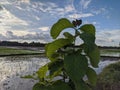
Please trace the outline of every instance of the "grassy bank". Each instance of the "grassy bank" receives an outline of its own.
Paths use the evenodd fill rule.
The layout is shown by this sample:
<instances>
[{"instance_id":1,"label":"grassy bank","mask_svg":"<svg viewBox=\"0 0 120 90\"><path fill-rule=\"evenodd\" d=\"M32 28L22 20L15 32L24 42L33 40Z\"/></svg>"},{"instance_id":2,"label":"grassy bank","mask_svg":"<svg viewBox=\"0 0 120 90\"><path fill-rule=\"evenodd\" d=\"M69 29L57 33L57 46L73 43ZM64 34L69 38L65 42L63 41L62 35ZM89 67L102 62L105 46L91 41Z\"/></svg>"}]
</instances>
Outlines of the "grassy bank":
<instances>
[{"instance_id":1,"label":"grassy bank","mask_svg":"<svg viewBox=\"0 0 120 90\"><path fill-rule=\"evenodd\" d=\"M13 55L18 54L30 54L41 53L38 51L27 50L17 49L5 47L0 47L0 53L1 57L3 55L10 55L15 54Z\"/></svg>"},{"instance_id":2,"label":"grassy bank","mask_svg":"<svg viewBox=\"0 0 120 90\"><path fill-rule=\"evenodd\" d=\"M100 49L100 52L101 56L107 56L116 57L120 57L120 50L118 49Z\"/></svg>"},{"instance_id":3,"label":"grassy bank","mask_svg":"<svg viewBox=\"0 0 120 90\"><path fill-rule=\"evenodd\" d=\"M97 86L95 90L120 90L120 62L116 62L118 63L111 64L105 68L103 70L99 75L98 78Z\"/></svg>"},{"instance_id":4,"label":"grassy bank","mask_svg":"<svg viewBox=\"0 0 120 90\"><path fill-rule=\"evenodd\" d=\"M100 49L100 52L103 53L120 53L120 49Z\"/></svg>"},{"instance_id":5,"label":"grassy bank","mask_svg":"<svg viewBox=\"0 0 120 90\"><path fill-rule=\"evenodd\" d=\"M39 51L38 50L32 50L32 49L31 50L29 49L28 48L26 49L25 47L24 48L20 48L20 47L19 48L14 48L14 47L13 48L10 48L10 47L0 47L0 56L6 56L7 55L9 56L9 55L16 55L16 54L19 54L19 55L21 54L21 55L29 55L29 54L32 55L32 54L39 54L39 53L42 53ZM119 57L120 54L120 50L119 49L100 49L101 56L111 56L111 57ZM109 57L106 57L109 58ZM28 50L27 49L28 49Z\"/></svg>"}]
</instances>

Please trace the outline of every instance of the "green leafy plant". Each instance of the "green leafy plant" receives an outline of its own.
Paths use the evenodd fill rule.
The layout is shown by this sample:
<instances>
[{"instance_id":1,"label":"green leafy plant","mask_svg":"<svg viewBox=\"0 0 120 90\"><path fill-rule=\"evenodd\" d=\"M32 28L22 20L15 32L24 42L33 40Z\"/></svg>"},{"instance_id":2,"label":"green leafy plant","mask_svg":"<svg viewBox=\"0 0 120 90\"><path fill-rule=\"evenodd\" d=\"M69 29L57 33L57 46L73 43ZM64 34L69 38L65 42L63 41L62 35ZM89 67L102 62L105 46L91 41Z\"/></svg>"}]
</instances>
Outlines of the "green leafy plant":
<instances>
[{"instance_id":1,"label":"green leafy plant","mask_svg":"<svg viewBox=\"0 0 120 90\"><path fill-rule=\"evenodd\" d=\"M37 71L36 76L37 74L37 78L40 81L33 86L33 90L91 90L93 86L95 86L97 78L96 72L94 71L92 67L98 67L98 66L100 55L97 45L95 43L95 27L91 24L86 24L81 26L82 22L82 20L76 20L72 22L65 18L61 18L60 20L53 25L50 32L51 36L54 40L46 45L45 49L46 55L49 58L50 62L43 66ZM68 31L63 33L64 37L63 38L59 38L59 36L62 32L63 31L69 28L73 29L74 34L72 34ZM78 38L84 41L82 42L81 44L76 46L76 39ZM85 77L86 75L88 79L86 81ZM28 77L32 78L30 77L34 78L36 77L30 76Z\"/></svg>"}]
</instances>

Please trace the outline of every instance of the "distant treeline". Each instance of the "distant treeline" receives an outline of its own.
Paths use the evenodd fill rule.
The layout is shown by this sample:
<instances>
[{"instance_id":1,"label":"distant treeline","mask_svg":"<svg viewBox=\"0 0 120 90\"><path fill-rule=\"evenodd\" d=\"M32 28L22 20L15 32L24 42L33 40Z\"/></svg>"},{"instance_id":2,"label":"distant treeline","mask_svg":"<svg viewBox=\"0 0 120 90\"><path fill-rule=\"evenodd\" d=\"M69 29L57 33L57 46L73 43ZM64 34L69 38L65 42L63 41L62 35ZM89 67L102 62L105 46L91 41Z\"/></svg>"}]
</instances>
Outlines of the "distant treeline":
<instances>
[{"instance_id":1,"label":"distant treeline","mask_svg":"<svg viewBox=\"0 0 120 90\"><path fill-rule=\"evenodd\" d=\"M36 42L29 42L31 43L25 42L21 43L19 42L7 41L0 41L0 46L17 46L30 47L44 47L46 45L44 43Z\"/></svg>"},{"instance_id":2,"label":"distant treeline","mask_svg":"<svg viewBox=\"0 0 120 90\"><path fill-rule=\"evenodd\" d=\"M120 47L116 46L118 47L112 46L97 46L101 49L120 49Z\"/></svg>"},{"instance_id":3,"label":"distant treeline","mask_svg":"<svg viewBox=\"0 0 120 90\"><path fill-rule=\"evenodd\" d=\"M0 41L0 46L17 46L30 47L43 47L47 44L44 43L36 42L29 42L31 43L26 42L20 43L20 42L6 41ZM117 47L113 46L115 47L111 46L97 46L101 49L120 49L120 47ZM80 46L76 46L74 47L78 47Z\"/></svg>"}]
</instances>

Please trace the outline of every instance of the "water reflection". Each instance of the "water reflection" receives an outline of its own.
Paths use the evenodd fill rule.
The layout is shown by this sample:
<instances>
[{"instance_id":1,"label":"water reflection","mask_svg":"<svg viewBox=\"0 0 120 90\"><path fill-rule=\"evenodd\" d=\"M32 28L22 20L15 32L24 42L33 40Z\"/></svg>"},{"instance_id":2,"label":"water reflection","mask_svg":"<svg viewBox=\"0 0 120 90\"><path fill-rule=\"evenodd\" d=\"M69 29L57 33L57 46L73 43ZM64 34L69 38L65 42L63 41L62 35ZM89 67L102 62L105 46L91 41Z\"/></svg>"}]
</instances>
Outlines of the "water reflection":
<instances>
[{"instance_id":1,"label":"water reflection","mask_svg":"<svg viewBox=\"0 0 120 90\"><path fill-rule=\"evenodd\" d=\"M32 87L37 81L31 79L31 80L20 78L20 76L29 75L27 74L32 74L38 70L39 68L40 67L48 62L48 59L44 57L38 56L15 56L11 57L0 57L0 90L32 90ZM111 63L113 63L116 61L112 61L106 60L108 61L101 61L99 64L99 68L94 69L98 72L96 73L100 73L105 66Z\"/></svg>"},{"instance_id":2,"label":"water reflection","mask_svg":"<svg viewBox=\"0 0 120 90\"><path fill-rule=\"evenodd\" d=\"M33 56L35 57L25 56L18 56L14 57L4 57L0 58L0 90L33 90L31 89L33 85L35 82L36 81L32 80L21 79L20 76L29 75L27 74L32 74L38 70L39 68L40 67L48 62L48 59L47 59L43 57L39 57ZM27 87L28 86L30 87Z\"/></svg>"}]
</instances>

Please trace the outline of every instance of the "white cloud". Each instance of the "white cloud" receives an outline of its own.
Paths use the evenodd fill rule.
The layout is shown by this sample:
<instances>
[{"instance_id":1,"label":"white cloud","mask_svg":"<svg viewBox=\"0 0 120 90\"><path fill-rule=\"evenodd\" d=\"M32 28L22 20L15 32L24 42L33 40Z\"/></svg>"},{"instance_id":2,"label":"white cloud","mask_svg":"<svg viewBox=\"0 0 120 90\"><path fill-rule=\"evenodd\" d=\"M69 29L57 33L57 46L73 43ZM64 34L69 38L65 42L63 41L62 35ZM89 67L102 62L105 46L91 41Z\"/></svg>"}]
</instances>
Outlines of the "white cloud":
<instances>
[{"instance_id":1,"label":"white cloud","mask_svg":"<svg viewBox=\"0 0 120 90\"><path fill-rule=\"evenodd\" d=\"M83 9L87 9L89 4L90 4L92 0L81 0L80 3L82 5Z\"/></svg>"},{"instance_id":2,"label":"white cloud","mask_svg":"<svg viewBox=\"0 0 120 90\"><path fill-rule=\"evenodd\" d=\"M35 32L30 32L26 30L21 30L17 31L19 30L16 30L12 31L14 35L19 36L24 36L30 33L33 34L35 34Z\"/></svg>"},{"instance_id":3,"label":"white cloud","mask_svg":"<svg viewBox=\"0 0 120 90\"><path fill-rule=\"evenodd\" d=\"M120 34L120 30L102 30L98 32L97 33L96 37L96 41L99 45L103 45L104 47L104 45L109 46L118 46L119 45L120 39L119 40L120 37L119 32Z\"/></svg>"},{"instance_id":4,"label":"white cloud","mask_svg":"<svg viewBox=\"0 0 120 90\"><path fill-rule=\"evenodd\" d=\"M107 8L100 8L98 9L93 9L91 12L97 15L102 13L106 13L109 12L105 9Z\"/></svg>"},{"instance_id":5,"label":"white cloud","mask_svg":"<svg viewBox=\"0 0 120 90\"><path fill-rule=\"evenodd\" d=\"M82 13L80 14L74 14L68 15L68 17L74 19L78 18L82 18L94 16L92 13Z\"/></svg>"},{"instance_id":6,"label":"white cloud","mask_svg":"<svg viewBox=\"0 0 120 90\"><path fill-rule=\"evenodd\" d=\"M5 40L6 40L6 37L2 34L0 34L0 41Z\"/></svg>"},{"instance_id":7,"label":"white cloud","mask_svg":"<svg viewBox=\"0 0 120 90\"><path fill-rule=\"evenodd\" d=\"M48 31L49 29L49 27L40 27L39 29L43 31Z\"/></svg>"},{"instance_id":8,"label":"white cloud","mask_svg":"<svg viewBox=\"0 0 120 90\"><path fill-rule=\"evenodd\" d=\"M51 39L48 33L38 32L40 33L33 33L35 34L29 33L25 35L21 36L18 37L18 40L23 40L30 41L28 40L35 41L42 41L44 44L44 42L48 42L52 40Z\"/></svg>"},{"instance_id":9,"label":"white cloud","mask_svg":"<svg viewBox=\"0 0 120 90\"><path fill-rule=\"evenodd\" d=\"M91 22L87 20L84 20L83 24L92 24L96 26L98 29L99 22L93 21Z\"/></svg>"},{"instance_id":10,"label":"white cloud","mask_svg":"<svg viewBox=\"0 0 120 90\"><path fill-rule=\"evenodd\" d=\"M42 12L50 12L52 10L56 9L58 7L55 3L49 2L44 3L40 2L39 3L37 2L32 2L31 5L31 7L38 10Z\"/></svg>"},{"instance_id":11,"label":"white cloud","mask_svg":"<svg viewBox=\"0 0 120 90\"><path fill-rule=\"evenodd\" d=\"M95 25L98 23L94 21L94 22L91 23Z\"/></svg>"},{"instance_id":12,"label":"white cloud","mask_svg":"<svg viewBox=\"0 0 120 90\"><path fill-rule=\"evenodd\" d=\"M48 32L29 32L17 31L19 32L15 31L6 31L5 34L6 35L4 35L0 33L0 40L5 40L16 41L16 40L21 42L22 40L22 42L27 41L39 41L44 43L49 42L52 40Z\"/></svg>"},{"instance_id":13,"label":"white cloud","mask_svg":"<svg viewBox=\"0 0 120 90\"><path fill-rule=\"evenodd\" d=\"M6 26L9 26L19 25L23 25L27 26L28 25L27 22L22 20L18 18L12 14L7 10L4 8L4 9L0 11L0 20L3 25L4 23L4 28L6 24Z\"/></svg>"},{"instance_id":14,"label":"white cloud","mask_svg":"<svg viewBox=\"0 0 120 90\"><path fill-rule=\"evenodd\" d=\"M72 4L70 5L65 6L65 12L74 12L75 10L74 6Z\"/></svg>"},{"instance_id":15,"label":"white cloud","mask_svg":"<svg viewBox=\"0 0 120 90\"><path fill-rule=\"evenodd\" d=\"M58 18L62 17L66 17L73 18L75 15L77 19L78 18L85 17L93 16L93 14L91 13L83 13L79 14L75 13L77 12L73 4L73 1L68 1L70 2L63 7L59 7L57 4L50 2L45 2L47 3L38 2L40 3L35 2L31 3L32 9L33 7L35 11L36 9L40 11L46 13L50 13L48 14L52 15L56 17L60 17ZM83 7L86 8L87 8L91 1L91 0L84 1L84 0L83 1L81 4L83 4Z\"/></svg>"},{"instance_id":16,"label":"white cloud","mask_svg":"<svg viewBox=\"0 0 120 90\"><path fill-rule=\"evenodd\" d=\"M10 39L14 39L18 37L14 35L12 31L7 31L6 34L6 38Z\"/></svg>"},{"instance_id":17,"label":"white cloud","mask_svg":"<svg viewBox=\"0 0 120 90\"><path fill-rule=\"evenodd\" d=\"M24 3L29 3L31 1L29 0L17 0Z\"/></svg>"},{"instance_id":18,"label":"white cloud","mask_svg":"<svg viewBox=\"0 0 120 90\"><path fill-rule=\"evenodd\" d=\"M14 2L14 4L27 3L29 4L30 2L30 0L9 0L7 1L13 4Z\"/></svg>"},{"instance_id":19,"label":"white cloud","mask_svg":"<svg viewBox=\"0 0 120 90\"><path fill-rule=\"evenodd\" d=\"M3 4L11 4L6 0L0 0L0 4L2 5Z\"/></svg>"}]
</instances>

